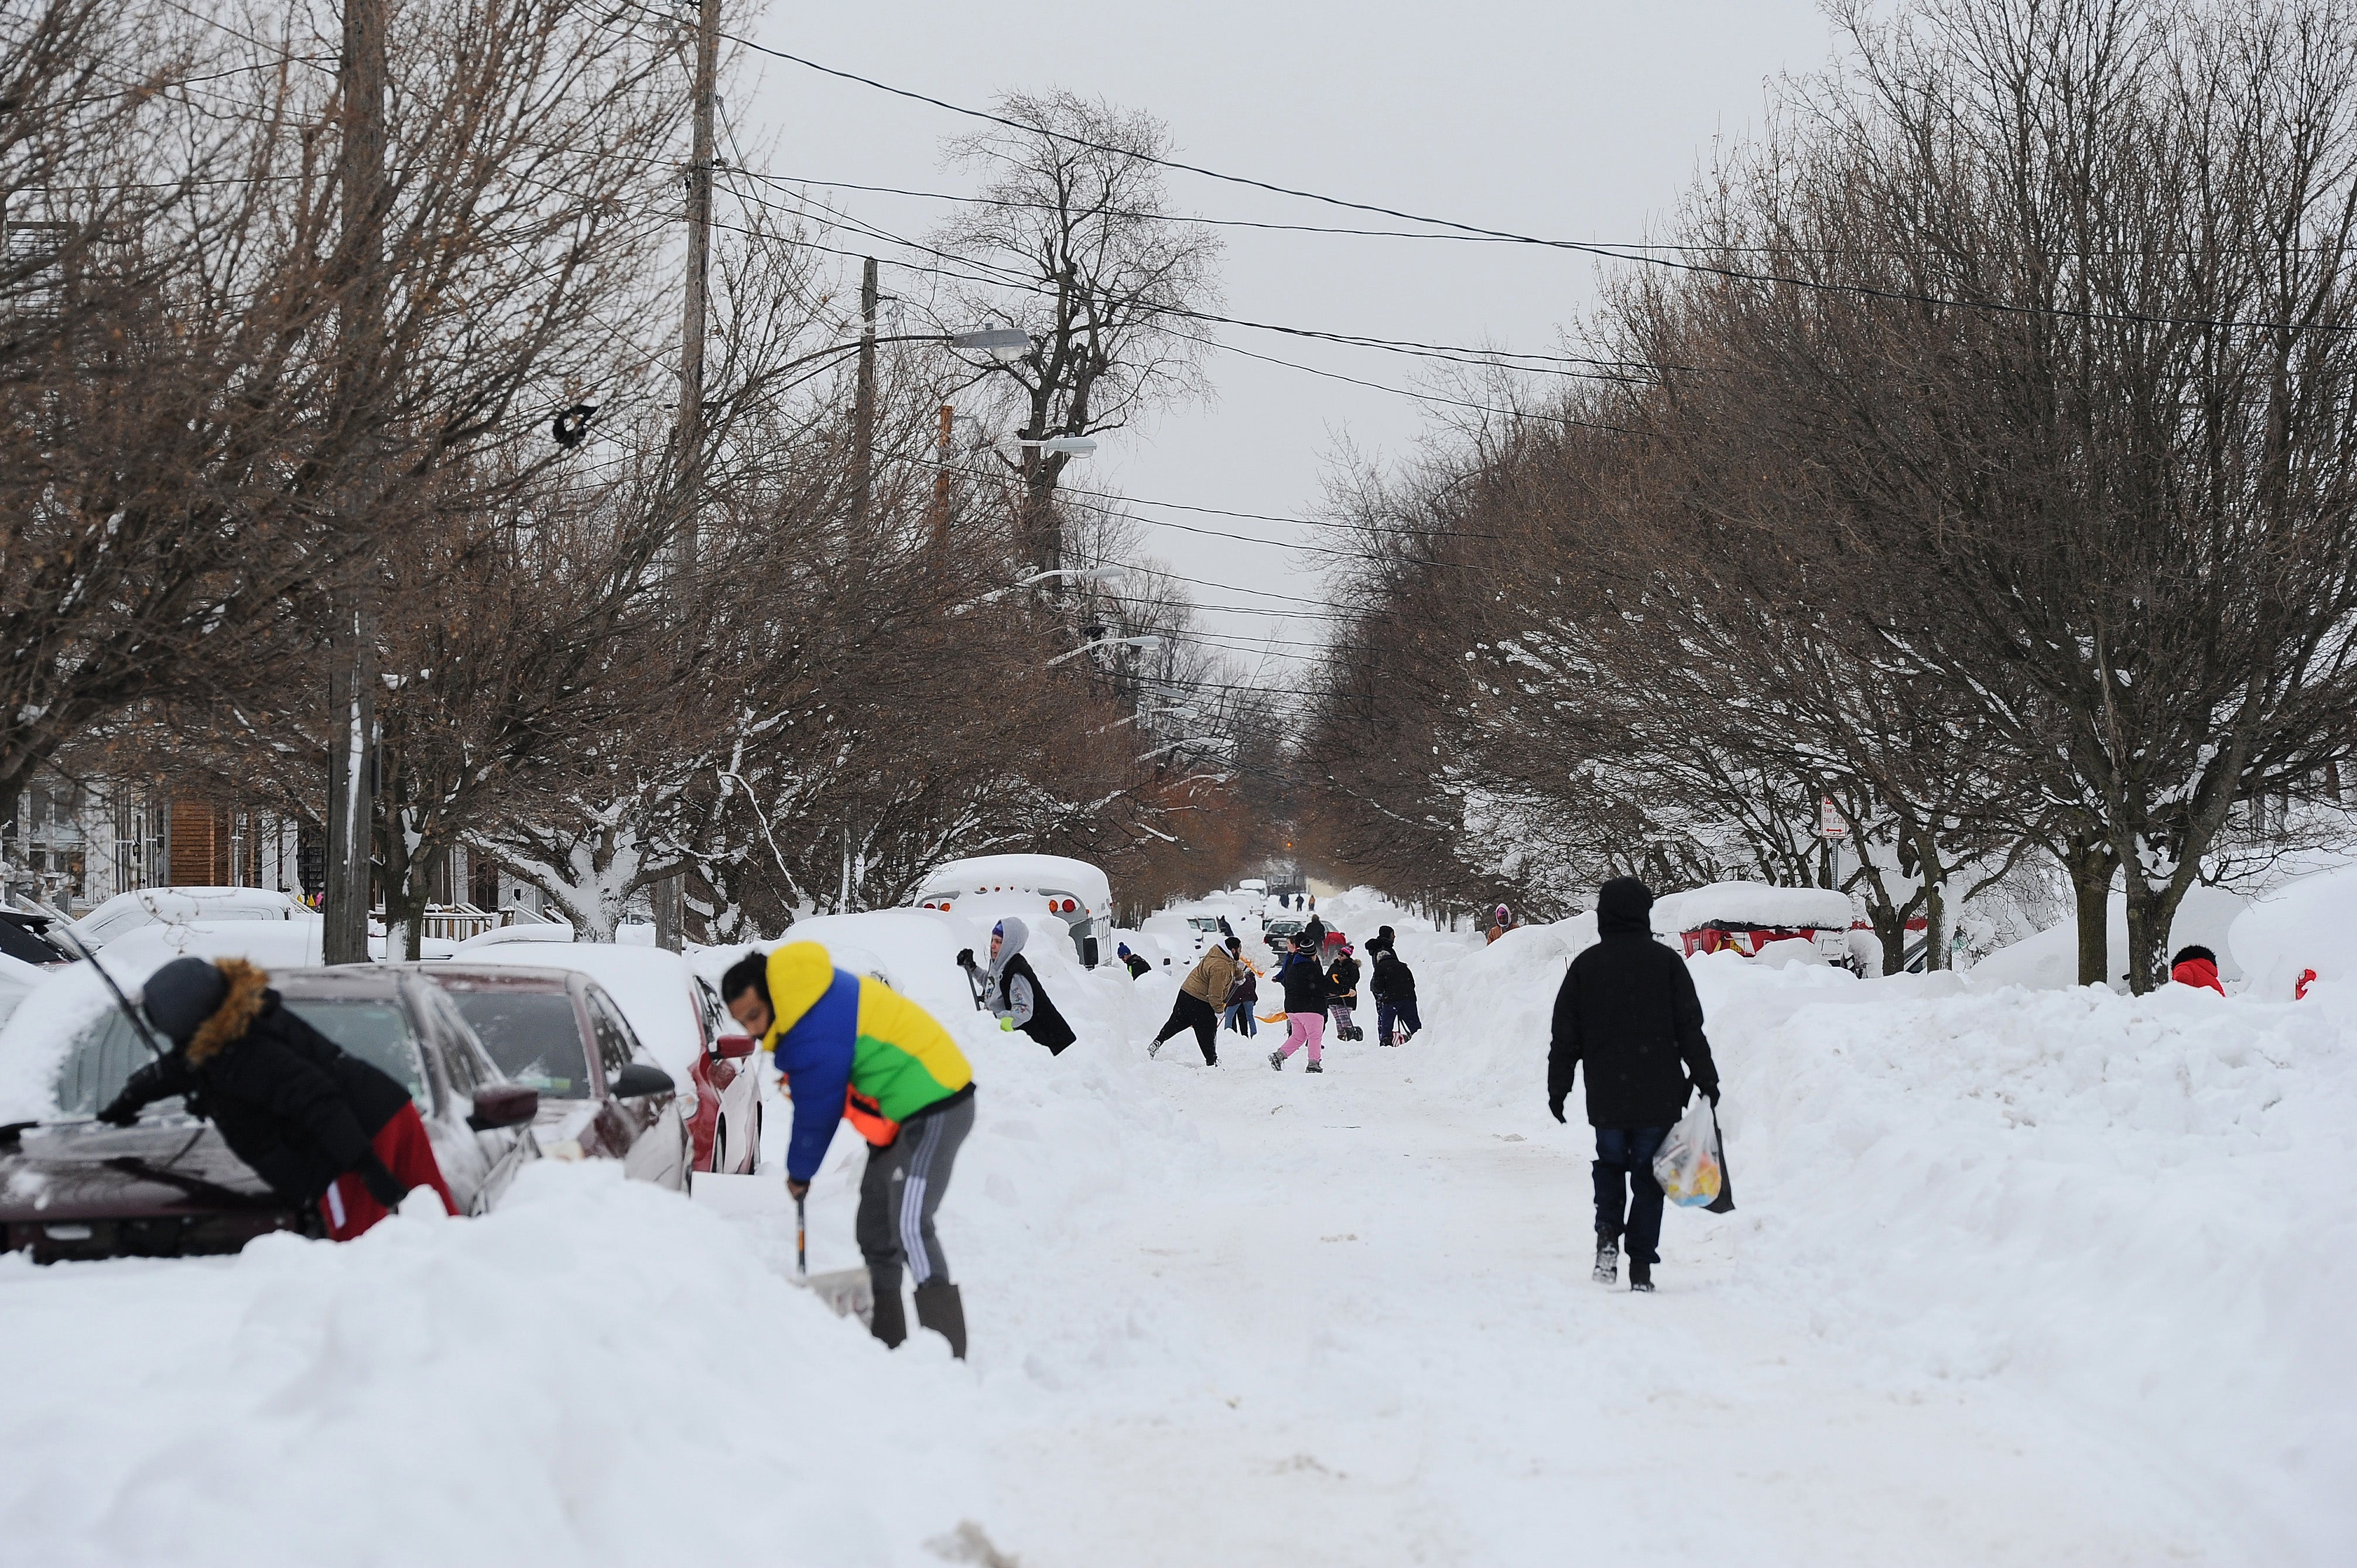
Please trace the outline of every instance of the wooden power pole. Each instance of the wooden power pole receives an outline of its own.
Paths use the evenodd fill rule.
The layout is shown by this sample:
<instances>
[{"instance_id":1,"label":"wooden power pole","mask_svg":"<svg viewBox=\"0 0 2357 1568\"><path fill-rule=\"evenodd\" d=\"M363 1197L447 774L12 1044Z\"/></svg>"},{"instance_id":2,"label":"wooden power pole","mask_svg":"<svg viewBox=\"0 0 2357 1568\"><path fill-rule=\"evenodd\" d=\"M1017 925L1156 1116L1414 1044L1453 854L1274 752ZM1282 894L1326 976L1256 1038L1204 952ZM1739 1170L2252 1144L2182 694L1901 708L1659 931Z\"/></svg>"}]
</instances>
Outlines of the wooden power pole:
<instances>
[{"instance_id":1,"label":"wooden power pole","mask_svg":"<svg viewBox=\"0 0 2357 1568\"><path fill-rule=\"evenodd\" d=\"M699 509L704 480L705 437L702 422L708 311L708 284L720 0L700 0L694 59L692 156L686 183L687 256L681 344L681 373L675 430L680 518L675 560L677 583L686 589L696 566ZM652 890L657 945L675 952L683 947L683 874L675 872L659 880Z\"/></svg>"},{"instance_id":2,"label":"wooden power pole","mask_svg":"<svg viewBox=\"0 0 2357 1568\"><path fill-rule=\"evenodd\" d=\"M355 583L350 602L337 605L331 638L329 768L322 958L328 964L368 962L368 920L372 903L371 849L377 769L371 583ZM350 269L339 322L344 399L356 407L371 397L382 354L384 113L388 74L383 0L345 0L342 55L338 74L343 117L339 152L345 249ZM371 488L363 478L344 489L344 507L356 516L369 505Z\"/></svg>"},{"instance_id":3,"label":"wooden power pole","mask_svg":"<svg viewBox=\"0 0 2357 1568\"><path fill-rule=\"evenodd\" d=\"M868 523L872 501L877 362L877 323L879 297L877 260L871 257L865 259L861 295L863 326L857 359L854 416L854 501L853 522L855 532L863 531Z\"/></svg>"}]
</instances>

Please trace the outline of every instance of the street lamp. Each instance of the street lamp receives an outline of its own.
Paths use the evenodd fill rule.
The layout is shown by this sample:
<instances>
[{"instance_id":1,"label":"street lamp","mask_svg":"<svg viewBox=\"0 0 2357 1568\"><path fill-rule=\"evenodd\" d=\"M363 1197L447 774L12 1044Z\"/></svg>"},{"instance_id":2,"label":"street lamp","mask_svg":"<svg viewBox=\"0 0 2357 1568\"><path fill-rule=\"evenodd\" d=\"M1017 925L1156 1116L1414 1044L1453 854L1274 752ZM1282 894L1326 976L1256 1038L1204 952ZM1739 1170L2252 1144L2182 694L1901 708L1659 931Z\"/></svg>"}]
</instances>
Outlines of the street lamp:
<instances>
[{"instance_id":1,"label":"street lamp","mask_svg":"<svg viewBox=\"0 0 2357 1568\"><path fill-rule=\"evenodd\" d=\"M1001 360L1011 360L1029 352L1035 346L1028 333L1018 328L985 328L950 334L947 340L952 348L985 352Z\"/></svg>"},{"instance_id":2,"label":"street lamp","mask_svg":"<svg viewBox=\"0 0 2357 1568\"><path fill-rule=\"evenodd\" d=\"M1062 454L1078 456L1090 455L1097 449L1098 444L1094 438L1085 435L1063 435L1040 437L1017 436L1017 446L1028 447L1038 447L1044 455Z\"/></svg>"},{"instance_id":3,"label":"street lamp","mask_svg":"<svg viewBox=\"0 0 2357 1568\"><path fill-rule=\"evenodd\" d=\"M1093 567L1045 570L1017 580L1016 587L1032 587L1049 581L1068 580L1074 582L1109 585L1120 582L1124 575L1124 569L1117 566L1097 566Z\"/></svg>"},{"instance_id":4,"label":"street lamp","mask_svg":"<svg viewBox=\"0 0 2357 1568\"><path fill-rule=\"evenodd\" d=\"M1157 636L1147 635L1132 637L1094 639L1085 642L1079 647L1054 657L1046 661L1046 667L1051 667L1097 649L1117 646L1130 646L1143 649L1158 646L1162 639Z\"/></svg>"}]
</instances>

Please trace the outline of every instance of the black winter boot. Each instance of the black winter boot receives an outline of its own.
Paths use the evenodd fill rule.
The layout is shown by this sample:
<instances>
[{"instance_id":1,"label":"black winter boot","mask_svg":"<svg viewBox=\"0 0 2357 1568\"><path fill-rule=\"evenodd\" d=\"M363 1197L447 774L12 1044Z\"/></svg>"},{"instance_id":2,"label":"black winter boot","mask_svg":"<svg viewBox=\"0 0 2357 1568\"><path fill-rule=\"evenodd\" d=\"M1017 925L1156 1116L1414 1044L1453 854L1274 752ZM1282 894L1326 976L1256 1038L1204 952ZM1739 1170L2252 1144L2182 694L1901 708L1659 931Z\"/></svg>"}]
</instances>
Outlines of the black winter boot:
<instances>
[{"instance_id":1,"label":"black winter boot","mask_svg":"<svg viewBox=\"0 0 2357 1568\"><path fill-rule=\"evenodd\" d=\"M1630 1289L1635 1293L1652 1293L1655 1289L1651 1278L1651 1265L1641 1261L1631 1260L1630 1273Z\"/></svg>"},{"instance_id":2,"label":"black winter boot","mask_svg":"<svg viewBox=\"0 0 2357 1568\"><path fill-rule=\"evenodd\" d=\"M1609 1284L1617 1283L1620 1258L1619 1237L1613 1232L1599 1230L1597 1234L1597 1250L1592 1277L1596 1283ZM1640 1265L1632 1265L1632 1270Z\"/></svg>"},{"instance_id":3,"label":"black winter boot","mask_svg":"<svg viewBox=\"0 0 2357 1568\"><path fill-rule=\"evenodd\" d=\"M896 1269L888 1289L883 1281L871 1275L874 1301L870 1322L871 1333L889 1348L897 1348L907 1337L905 1306L899 1289L899 1278Z\"/></svg>"},{"instance_id":4,"label":"black winter boot","mask_svg":"<svg viewBox=\"0 0 2357 1568\"><path fill-rule=\"evenodd\" d=\"M944 1281L931 1281L915 1287L915 1305L920 1326L939 1332L948 1340L955 1359L963 1360L966 1355L967 1340L960 1289L955 1283Z\"/></svg>"}]
</instances>

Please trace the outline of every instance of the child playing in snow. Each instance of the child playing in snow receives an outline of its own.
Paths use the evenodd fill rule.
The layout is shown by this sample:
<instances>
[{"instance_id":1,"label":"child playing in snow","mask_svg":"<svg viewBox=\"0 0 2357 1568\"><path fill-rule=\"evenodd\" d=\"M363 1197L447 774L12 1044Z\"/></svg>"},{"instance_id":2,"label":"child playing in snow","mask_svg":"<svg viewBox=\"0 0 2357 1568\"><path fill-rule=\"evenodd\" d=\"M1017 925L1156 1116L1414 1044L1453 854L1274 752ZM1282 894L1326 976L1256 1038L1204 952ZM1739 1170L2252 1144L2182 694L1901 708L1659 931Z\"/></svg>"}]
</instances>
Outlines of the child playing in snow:
<instances>
[{"instance_id":1,"label":"child playing in snow","mask_svg":"<svg viewBox=\"0 0 2357 1568\"><path fill-rule=\"evenodd\" d=\"M1316 921L1293 938L1292 949L1277 971L1276 978L1284 992L1288 1028L1287 1042L1269 1058L1273 1069L1281 1071L1285 1061L1294 1051L1307 1046L1308 1073L1322 1073L1321 1047L1329 1000L1328 983L1316 953L1324 933Z\"/></svg>"}]
</instances>

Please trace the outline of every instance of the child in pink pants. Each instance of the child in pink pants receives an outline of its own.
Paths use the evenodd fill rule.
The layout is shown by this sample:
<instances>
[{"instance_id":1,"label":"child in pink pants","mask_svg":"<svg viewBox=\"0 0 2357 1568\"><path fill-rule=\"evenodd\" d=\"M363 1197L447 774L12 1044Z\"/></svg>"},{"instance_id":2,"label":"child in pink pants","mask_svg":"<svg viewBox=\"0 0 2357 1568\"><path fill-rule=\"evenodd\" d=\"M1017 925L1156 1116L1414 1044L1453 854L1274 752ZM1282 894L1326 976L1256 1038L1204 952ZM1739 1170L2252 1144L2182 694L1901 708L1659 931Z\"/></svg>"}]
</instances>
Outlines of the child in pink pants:
<instances>
[{"instance_id":1,"label":"child in pink pants","mask_svg":"<svg viewBox=\"0 0 2357 1568\"><path fill-rule=\"evenodd\" d=\"M1283 1061L1304 1045L1308 1048L1308 1071L1322 1073L1321 1047L1327 1018L1323 1012L1293 1012L1287 1014L1288 1034L1285 1045L1271 1055L1272 1066L1281 1069Z\"/></svg>"}]
</instances>

